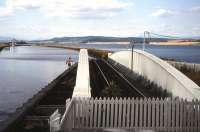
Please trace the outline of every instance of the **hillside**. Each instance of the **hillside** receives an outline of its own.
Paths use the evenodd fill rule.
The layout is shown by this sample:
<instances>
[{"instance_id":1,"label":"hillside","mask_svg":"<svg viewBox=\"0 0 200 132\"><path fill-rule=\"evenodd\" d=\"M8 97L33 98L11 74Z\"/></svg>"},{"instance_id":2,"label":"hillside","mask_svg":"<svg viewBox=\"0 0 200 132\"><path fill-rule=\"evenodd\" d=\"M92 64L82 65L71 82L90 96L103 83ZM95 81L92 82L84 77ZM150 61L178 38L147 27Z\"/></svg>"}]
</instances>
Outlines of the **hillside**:
<instances>
[{"instance_id":1,"label":"hillside","mask_svg":"<svg viewBox=\"0 0 200 132\"><path fill-rule=\"evenodd\" d=\"M46 40L38 41L33 41L36 42L45 42L58 43L69 42L76 43L80 43L97 42L129 42L133 41L137 43L139 43L143 42L143 38L141 37L112 37L96 36L85 36L83 37L58 37ZM167 39L159 38L151 38L151 41L160 42L160 41L163 42L167 41Z\"/></svg>"}]
</instances>

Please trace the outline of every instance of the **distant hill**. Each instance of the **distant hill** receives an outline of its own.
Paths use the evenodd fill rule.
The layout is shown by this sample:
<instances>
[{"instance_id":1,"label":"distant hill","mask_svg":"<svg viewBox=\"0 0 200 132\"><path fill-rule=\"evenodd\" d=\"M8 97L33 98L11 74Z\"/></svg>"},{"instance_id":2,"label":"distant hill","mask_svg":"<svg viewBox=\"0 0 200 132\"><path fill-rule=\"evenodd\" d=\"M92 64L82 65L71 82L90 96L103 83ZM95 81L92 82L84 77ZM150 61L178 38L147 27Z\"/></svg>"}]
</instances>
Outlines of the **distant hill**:
<instances>
[{"instance_id":1,"label":"distant hill","mask_svg":"<svg viewBox=\"0 0 200 132\"><path fill-rule=\"evenodd\" d=\"M112 37L96 36L86 36L82 37L58 37L46 40L40 41L37 42L41 42L58 43L65 43L63 42L70 43L68 42L76 43L80 43L97 42L129 42L133 41L137 43L143 42L143 38L141 37ZM167 39L161 38L151 38L151 41L157 41L155 42L160 41L167 41Z\"/></svg>"},{"instance_id":2,"label":"distant hill","mask_svg":"<svg viewBox=\"0 0 200 132\"><path fill-rule=\"evenodd\" d=\"M0 36L0 42L7 42L11 40L13 38Z\"/></svg>"}]
</instances>

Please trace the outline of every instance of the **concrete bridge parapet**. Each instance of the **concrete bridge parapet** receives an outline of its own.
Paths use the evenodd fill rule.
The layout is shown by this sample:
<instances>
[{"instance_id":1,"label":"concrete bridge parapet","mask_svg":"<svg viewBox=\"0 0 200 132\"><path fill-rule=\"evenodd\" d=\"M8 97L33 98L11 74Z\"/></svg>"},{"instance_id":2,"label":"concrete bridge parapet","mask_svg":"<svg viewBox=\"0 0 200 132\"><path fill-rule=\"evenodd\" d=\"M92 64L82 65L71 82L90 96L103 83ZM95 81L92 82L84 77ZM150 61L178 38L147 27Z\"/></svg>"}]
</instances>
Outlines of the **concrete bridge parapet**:
<instances>
[{"instance_id":1,"label":"concrete bridge parapet","mask_svg":"<svg viewBox=\"0 0 200 132\"><path fill-rule=\"evenodd\" d=\"M73 96L71 97L91 97L90 88L90 82L89 65L88 53L87 49L81 49L79 55L78 66L76 78L76 83L74 89Z\"/></svg>"},{"instance_id":2,"label":"concrete bridge parapet","mask_svg":"<svg viewBox=\"0 0 200 132\"><path fill-rule=\"evenodd\" d=\"M146 78L160 86L173 94L174 97L179 97L184 98L189 100L196 99L200 99L200 87L182 73L166 62L155 56L151 54L141 50L136 50L136 48L133 52L129 51L121 51L114 53L109 56L109 58L133 70L133 71ZM133 57L133 61L132 63L132 59Z\"/></svg>"}]
</instances>

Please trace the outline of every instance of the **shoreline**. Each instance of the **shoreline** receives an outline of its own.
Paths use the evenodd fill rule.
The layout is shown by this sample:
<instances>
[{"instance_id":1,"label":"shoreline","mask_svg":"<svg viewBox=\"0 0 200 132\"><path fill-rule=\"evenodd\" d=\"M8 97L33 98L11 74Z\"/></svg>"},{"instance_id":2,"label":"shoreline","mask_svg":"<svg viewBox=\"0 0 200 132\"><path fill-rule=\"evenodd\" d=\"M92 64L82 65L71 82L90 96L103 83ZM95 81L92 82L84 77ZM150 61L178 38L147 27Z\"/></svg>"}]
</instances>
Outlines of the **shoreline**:
<instances>
[{"instance_id":1,"label":"shoreline","mask_svg":"<svg viewBox=\"0 0 200 132\"><path fill-rule=\"evenodd\" d=\"M10 46L5 44L4 44L0 44L0 51L1 51L5 48Z\"/></svg>"},{"instance_id":2,"label":"shoreline","mask_svg":"<svg viewBox=\"0 0 200 132\"><path fill-rule=\"evenodd\" d=\"M151 42L150 45L154 45L165 46L200 46L200 42Z\"/></svg>"}]
</instances>

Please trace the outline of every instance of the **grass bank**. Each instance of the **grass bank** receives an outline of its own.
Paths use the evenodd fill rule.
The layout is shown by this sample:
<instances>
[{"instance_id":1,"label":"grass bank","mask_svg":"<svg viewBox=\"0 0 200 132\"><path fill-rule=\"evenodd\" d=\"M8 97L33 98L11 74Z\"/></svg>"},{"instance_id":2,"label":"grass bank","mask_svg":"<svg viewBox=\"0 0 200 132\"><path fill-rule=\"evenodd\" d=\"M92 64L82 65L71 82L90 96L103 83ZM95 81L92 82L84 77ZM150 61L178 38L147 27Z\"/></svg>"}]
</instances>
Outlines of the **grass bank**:
<instances>
[{"instance_id":1,"label":"grass bank","mask_svg":"<svg viewBox=\"0 0 200 132\"><path fill-rule=\"evenodd\" d=\"M182 42L170 41L172 42L168 41L170 42L153 42L150 44L155 45L168 45L181 46L188 46L193 45L200 46L200 42Z\"/></svg>"},{"instance_id":2,"label":"grass bank","mask_svg":"<svg viewBox=\"0 0 200 132\"><path fill-rule=\"evenodd\" d=\"M10 46L6 44L5 44L0 44L0 52L3 48L8 47Z\"/></svg>"},{"instance_id":3,"label":"grass bank","mask_svg":"<svg viewBox=\"0 0 200 132\"><path fill-rule=\"evenodd\" d=\"M183 66L179 68L176 68L179 70L192 80L199 86L200 86L200 71L196 71L191 69L188 69L187 66Z\"/></svg>"},{"instance_id":4,"label":"grass bank","mask_svg":"<svg viewBox=\"0 0 200 132\"><path fill-rule=\"evenodd\" d=\"M197 65L199 64L187 63L181 62L174 60L170 60L170 61L165 59L164 60L168 61L169 65L170 64L180 71L193 81L198 85L200 86L200 70L198 70L198 66ZM194 65L196 66L193 66Z\"/></svg>"},{"instance_id":5,"label":"grass bank","mask_svg":"<svg viewBox=\"0 0 200 132\"><path fill-rule=\"evenodd\" d=\"M93 57L107 58L108 57L108 53L113 52L111 51L103 50L99 50L92 48L87 48L89 55ZM60 45L48 45L44 44L46 45L39 45L42 47L47 47L56 48L60 48L72 50L78 51L82 48L75 46L77 47L73 46L75 47L70 46Z\"/></svg>"}]
</instances>

